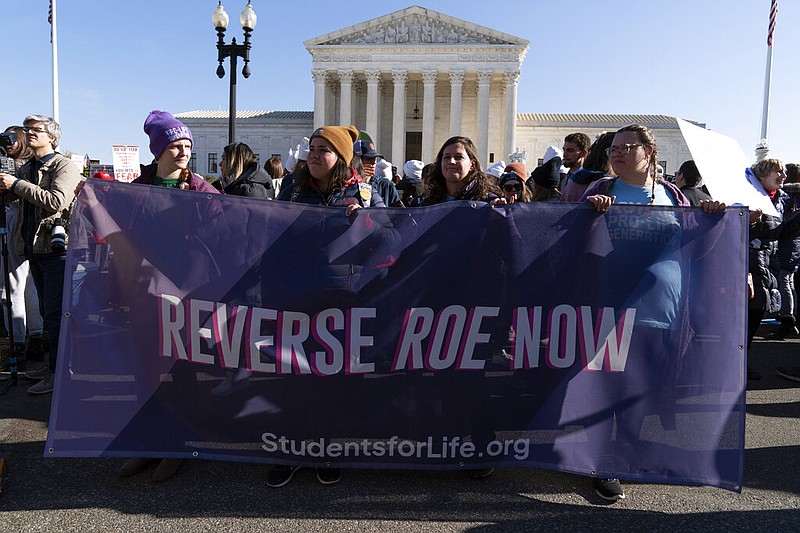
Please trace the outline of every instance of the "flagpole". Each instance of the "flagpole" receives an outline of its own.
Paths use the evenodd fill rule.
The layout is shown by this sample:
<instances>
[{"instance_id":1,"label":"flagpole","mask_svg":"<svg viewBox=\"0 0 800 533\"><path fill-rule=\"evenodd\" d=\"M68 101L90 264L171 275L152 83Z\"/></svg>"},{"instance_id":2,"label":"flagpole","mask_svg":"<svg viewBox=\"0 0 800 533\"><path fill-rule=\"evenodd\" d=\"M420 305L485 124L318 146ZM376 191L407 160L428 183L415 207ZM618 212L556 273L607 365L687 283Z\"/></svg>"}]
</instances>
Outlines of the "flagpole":
<instances>
[{"instance_id":1,"label":"flagpole","mask_svg":"<svg viewBox=\"0 0 800 533\"><path fill-rule=\"evenodd\" d=\"M773 60L773 41L778 7L777 0L772 0L770 9L769 30L767 40L767 58L762 113L761 130L759 140L755 150L756 160L760 161L766 158L769 150L767 139L768 124L769 118L770 90Z\"/></svg>"},{"instance_id":2,"label":"flagpole","mask_svg":"<svg viewBox=\"0 0 800 533\"><path fill-rule=\"evenodd\" d=\"M56 122L60 122L59 117L59 101L58 94L59 90L58 79L58 63L57 40L57 17L56 0L50 0L51 35L52 55L52 88L53 110L53 118Z\"/></svg>"}]
</instances>

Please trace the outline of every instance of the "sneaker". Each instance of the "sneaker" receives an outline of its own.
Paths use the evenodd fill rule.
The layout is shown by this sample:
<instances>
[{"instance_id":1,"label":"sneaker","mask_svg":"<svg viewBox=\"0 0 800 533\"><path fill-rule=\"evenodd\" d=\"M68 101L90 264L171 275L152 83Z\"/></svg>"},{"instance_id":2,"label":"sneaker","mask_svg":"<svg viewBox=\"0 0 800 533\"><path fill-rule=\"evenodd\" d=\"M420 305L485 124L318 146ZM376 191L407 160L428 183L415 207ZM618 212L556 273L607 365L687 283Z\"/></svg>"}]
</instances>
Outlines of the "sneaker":
<instances>
[{"instance_id":1,"label":"sneaker","mask_svg":"<svg viewBox=\"0 0 800 533\"><path fill-rule=\"evenodd\" d=\"M45 394L52 393L54 384L54 374L50 373L47 377L38 382L27 389L27 393L34 395L41 395Z\"/></svg>"},{"instance_id":2,"label":"sneaker","mask_svg":"<svg viewBox=\"0 0 800 533\"><path fill-rule=\"evenodd\" d=\"M275 465L267 475L266 482L269 487L276 488L282 487L289 483L294 475L301 467L297 466Z\"/></svg>"},{"instance_id":3,"label":"sneaker","mask_svg":"<svg viewBox=\"0 0 800 533\"><path fill-rule=\"evenodd\" d=\"M793 381L800 382L800 367L796 366L794 367L777 367L776 373L780 376Z\"/></svg>"},{"instance_id":4,"label":"sneaker","mask_svg":"<svg viewBox=\"0 0 800 533\"><path fill-rule=\"evenodd\" d=\"M607 501L615 501L626 498L619 480L615 478L592 478L592 481L595 492L599 497Z\"/></svg>"},{"instance_id":5,"label":"sneaker","mask_svg":"<svg viewBox=\"0 0 800 533\"><path fill-rule=\"evenodd\" d=\"M46 378L49 373L49 365L45 363L41 366L37 368L28 370L24 373L24 377L29 380L38 381Z\"/></svg>"},{"instance_id":6,"label":"sneaker","mask_svg":"<svg viewBox=\"0 0 800 533\"><path fill-rule=\"evenodd\" d=\"M492 475L495 469L494 467L487 467L489 468L477 469L472 469L468 471L468 475L471 479L478 480L487 478Z\"/></svg>"},{"instance_id":7,"label":"sneaker","mask_svg":"<svg viewBox=\"0 0 800 533\"><path fill-rule=\"evenodd\" d=\"M341 470L338 468L316 468L316 476L319 482L324 485L330 485L338 483L341 479Z\"/></svg>"}]
</instances>

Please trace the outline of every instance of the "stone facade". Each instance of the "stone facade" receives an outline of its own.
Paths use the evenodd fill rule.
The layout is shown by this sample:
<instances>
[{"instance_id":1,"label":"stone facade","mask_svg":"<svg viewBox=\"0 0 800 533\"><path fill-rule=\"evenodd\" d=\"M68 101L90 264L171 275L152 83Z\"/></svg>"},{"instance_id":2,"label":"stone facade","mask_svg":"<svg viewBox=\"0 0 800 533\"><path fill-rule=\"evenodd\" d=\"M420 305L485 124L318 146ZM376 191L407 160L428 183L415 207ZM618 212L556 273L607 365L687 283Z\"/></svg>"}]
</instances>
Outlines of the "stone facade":
<instances>
[{"instance_id":1,"label":"stone facade","mask_svg":"<svg viewBox=\"0 0 800 533\"><path fill-rule=\"evenodd\" d=\"M321 124L355 125L371 134L380 153L399 167L409 158L432 162L441 144L452 135L465 135L473 139L484 167L520 151L526 153L532 169L548 145L562 146L564 135L579 130L591 136L635 122L654 128L668 173L690 156L674 118L655 115L552 115L517 113L517 94L520 69L530 43L526 40L414 5L408 8L312 39L303 43L312 57L311 75L314 86L314 112L237 111L237 139L250 145L263 161L275 153L285 157L289 149ZM194 111L176 115L194 131L197 172L214 175L211 159L220 155L227 140L227 112Z\"/></svg>"}]
</instances>

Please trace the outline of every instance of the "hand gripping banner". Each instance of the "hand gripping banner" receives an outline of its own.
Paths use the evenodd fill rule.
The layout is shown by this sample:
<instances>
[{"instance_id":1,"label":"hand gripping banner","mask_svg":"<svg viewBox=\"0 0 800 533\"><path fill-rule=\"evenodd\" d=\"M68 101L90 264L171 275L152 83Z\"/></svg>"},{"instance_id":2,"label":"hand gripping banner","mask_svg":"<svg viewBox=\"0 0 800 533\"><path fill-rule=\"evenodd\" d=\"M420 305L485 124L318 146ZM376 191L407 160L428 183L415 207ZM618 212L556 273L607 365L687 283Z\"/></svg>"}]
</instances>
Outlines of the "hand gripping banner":
<instances>
[{"instance_id":1,"label":"hand gripping banner","mask_svg":"<svg viewBox=\"0 0 800 533\"><path fill-rule=\"evenodd\" d=\"M48 457L186 457L316 466L439 469L532 466L580 474L655 482L703 484L740 491L743 469L747 217L742 208L711 215L695 209L619 205L602 214L585 204L523 203L495 208L476 202L453 202L426 208L362 209L347 218L343 209L88 180L72 218L57 376L46 451Z\"/></svg>"}]
</instances>

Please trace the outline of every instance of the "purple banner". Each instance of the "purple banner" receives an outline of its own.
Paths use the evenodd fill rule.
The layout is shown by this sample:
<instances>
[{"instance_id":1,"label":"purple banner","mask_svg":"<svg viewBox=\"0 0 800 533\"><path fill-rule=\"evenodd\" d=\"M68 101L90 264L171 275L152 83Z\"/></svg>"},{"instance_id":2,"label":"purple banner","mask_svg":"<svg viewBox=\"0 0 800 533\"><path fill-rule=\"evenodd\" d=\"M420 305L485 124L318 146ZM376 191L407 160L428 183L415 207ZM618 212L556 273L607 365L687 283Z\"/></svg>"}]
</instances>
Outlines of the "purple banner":
<instances>
[{"instance_id":1,"label":"purple banner","mask_svg":"<svg viewBox=\"0 0 800 533\"><path fill-rule=\"evenodd\" d=\"M744 439L746 218L738 208L711 216L698 209L616 205L602 215L584 204L524 203L494 209L483 203L459 202L414 209L361 209L348 218L341 209L89 180L73 212L57 375L46 455L56 457L187 457L317 466L445 469L527 465L589 475L656 482L702 484L741 490Z\"/></svg>"}]
</instances>

